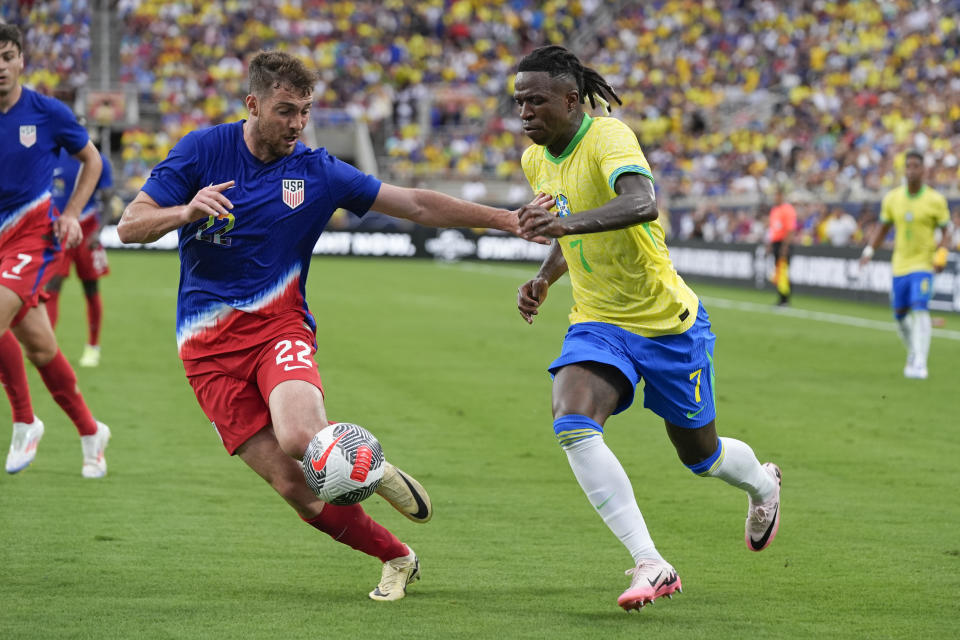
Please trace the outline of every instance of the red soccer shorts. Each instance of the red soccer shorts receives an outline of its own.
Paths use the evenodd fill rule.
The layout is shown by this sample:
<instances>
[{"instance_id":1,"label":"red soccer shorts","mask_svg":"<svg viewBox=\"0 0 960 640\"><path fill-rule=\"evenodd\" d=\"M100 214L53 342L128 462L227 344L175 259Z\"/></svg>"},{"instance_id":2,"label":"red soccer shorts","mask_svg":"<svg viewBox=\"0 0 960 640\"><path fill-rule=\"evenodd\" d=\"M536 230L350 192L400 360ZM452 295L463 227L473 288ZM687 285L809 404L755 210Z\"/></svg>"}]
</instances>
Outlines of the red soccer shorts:
<instances>
[{"instance_id":1,"label":"red soccer shorts","mask_svg":"<svg viewBox=\"0 0 960 640\"><path fill-rule=\"evenodd\" d=\"M63 254L53 234L52 223L45 214L38 211L39 215L32 215L19 226L6 234L0 243L0 284L13 291L21 300L23 305L13 320L11 326L18 324L29 310L48 299L44 287L58 268Z\"/></svg>"},{"instance_id":2,"label":"red soccer shorts","mask_svg":"<svg viewBox=\"0 0 960 640\"><path fill-rule=\"evenodd\" d=\"M225 448L232 456L239 446L272 422L267 401L272 390L281 382L288 380L305 380L323 391L321 379L313 356L315 352L313 332L301 325L253 347L219 355L183 361L186 374L202 409L217 431Z\"/></svg>"},{"instance_id":3,"label":"red soccer shorts","mask_svg":"<svg viewBox=\"0 0 960 640\"><path fill-rule=\"evenodd\" d=\"M83 281L93 281L109 274L109 268L106 252L98 241L92 249L89 243L90 237L94 234L98 233L99 225L95 217L91 216L82 222L83 239L77 247L65 251L64 259L60 261L56 274L66 278L69 274L71 264L75 264L78 278Z\"/></svg>"}]
</instances>

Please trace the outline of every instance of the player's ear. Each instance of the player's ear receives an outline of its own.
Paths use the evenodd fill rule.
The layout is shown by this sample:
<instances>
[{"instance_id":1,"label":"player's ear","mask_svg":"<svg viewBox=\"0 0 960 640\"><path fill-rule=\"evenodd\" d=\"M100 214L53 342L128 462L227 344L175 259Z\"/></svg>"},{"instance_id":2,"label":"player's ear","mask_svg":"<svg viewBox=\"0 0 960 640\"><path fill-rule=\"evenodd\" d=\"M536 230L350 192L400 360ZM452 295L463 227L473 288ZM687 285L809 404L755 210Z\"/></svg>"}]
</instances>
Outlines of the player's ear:
<instances>
[{"instance_id":1,"label":"player's ear","mask_svg":"<svg viewBox=\"0 0 960 640\"><path fill-rule=\"evenodd\" d=\"M248 94L245 99L245 103L250 115L254 117L258 117L259 113L259 104L256 96L252 94Z\"/></svg>"}]
</instances>

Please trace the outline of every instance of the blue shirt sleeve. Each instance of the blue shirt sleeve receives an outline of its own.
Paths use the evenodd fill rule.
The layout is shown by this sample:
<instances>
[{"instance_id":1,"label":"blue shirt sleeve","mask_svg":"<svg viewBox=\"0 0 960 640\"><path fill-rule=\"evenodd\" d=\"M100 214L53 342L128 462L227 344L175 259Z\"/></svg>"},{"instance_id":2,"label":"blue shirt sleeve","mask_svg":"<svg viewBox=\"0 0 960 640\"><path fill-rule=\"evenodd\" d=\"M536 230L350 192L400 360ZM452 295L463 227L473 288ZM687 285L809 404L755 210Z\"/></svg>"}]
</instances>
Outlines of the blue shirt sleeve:
<instances>
[{"instance_id":1,"label":"blue shirt sleeve","mask_svg":"<svg viewBox=\"0 0 960 640\"><path fill-rule=\"evenodd\" d=\"M330 193L336 206L346 209L360 217L367 212L376 200L381 184L380 180L355 168L333 156L323 154L320 159L326 172Z\"/></svg>"},{"instance_id":2,"label":"blue shirt sleeve","mask_svg":"<svg viewBox=\"0 0 960 640\"><path fill-rule=\"evenodd\" d=\"M68 107L58 100L52 99L48 103L50 107L51 122L53 126L53 140L71 155L75 155L84 148L89 140L88 132L78 121Z\"/></svg>"},{"instance_id":3,"label":"blue shirt sleeve","mask_svg":"<svg viewBox=\"0 0 960 640\"><path fill-rule=\"evenodd\" d=\"M97 190L111 187L113 186L112 173L112 167L107 157L101 152L102 170L100 178L96 187Z\"/></svg>"},{"instance_id":4,"label":"blue shirt sleeve","mask_svg":"<svg viewBox=\"0 0 960 640\"><path fill-rule=\"evenodd\" d=\"M191 132L181 139L162 162L155 166L142 188L161 208L189 203L199 190L200 174L198 167L198 137L195 132Z\"/></svg>"}]
</instances>

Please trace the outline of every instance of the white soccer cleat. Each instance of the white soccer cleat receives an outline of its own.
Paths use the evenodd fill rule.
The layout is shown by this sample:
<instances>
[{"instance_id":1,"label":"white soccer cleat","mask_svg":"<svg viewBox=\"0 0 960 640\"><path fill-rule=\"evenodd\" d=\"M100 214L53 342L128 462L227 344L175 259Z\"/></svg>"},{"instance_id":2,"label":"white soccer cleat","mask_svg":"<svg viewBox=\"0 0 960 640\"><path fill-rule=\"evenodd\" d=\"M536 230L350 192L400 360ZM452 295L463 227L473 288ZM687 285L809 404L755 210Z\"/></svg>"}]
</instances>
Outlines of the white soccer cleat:
<instances>
[{"instance_id":1,"label":"white soccer cleat","mask_svg":"<svg viewBox=\"0 0 960 640\"><path fill-rule=\"evenodd\" d=\"M682 584L676 571L669 563L662 559L656 558L640 559L635 567L624 572L633 576L630 587L619 596L617 602L625 611L638 610L647 604L652 604L658 598L664 596L671 598L673 593L682 591Z\"/></svg>"},{"instance_id":2,"label":"white soccer cleat","mask_svg":"<svg viewBox=\"0 0 960 640\"><path fill-rule=\"evenodd\" d=\"M83 353L79 361L79 366L88 368L97 367L100 361L100 345L95 346L88 344L84 348Z\"/></svg>"},{"instance_id":3,"label":"white soccer cleat","mask_svg":"<svg viewBox=\"0 0 960 640\"><path fill-rule=\"evenodd\" d=\"M909 379L928 379L928 371L926 367L913 364L908 364L904 369L904 376Z\"/></svg>"},{"instance_id":4,"label":"white soccer cleat","mask_svg":"<svg viewBox=\"0 0 960 640\"><path fill-rule=\"evenodd\" d=\"M405 596L406 588L412 582L420 579L420 570L418 557L408 545L409 554L384 563L380 582L377 586L369 595L372 600L387 601L399 600Z\"/></svg>"},{"instance_id":5,"label":"white soccer cleat","mask_svg":"<svg viewBox=\"0 0 960 640\"><path fill-rule=\"evenodd\" d=\"M414 522L425 523L432 518L433 513L431 500L424 488L418 481L390 463L385 461L383 480L375 492L406 517Z\"/></svg>"},{"instance_id":6,"label":"white soccer cleat","mask_svg":"<svg viewBox=\"0 0 960 640\"><path fill-rule=\"evenodd\" d=\"M97 433L87 436L81 436L81 444L83 456L82 476L86 478L103 478L107 472L107 465L104 454L106 447L111 436L111 432L108 426L101 422L97 421Z\"/></svg>"},{"instance_id":7,"label":"white soccer cleat","mask_svg":"<svg viewBox=\"0 0 960 640\"><path fill-rule=\"evenodd\" d=\"M765 502L754 504L751 498L745 526L745 540L747 548L753 551L761 551L771 544L778 531L780 519L780 498L782 474L779 467L775 463L767 462L762 465L764 470L772 476L776 483L776 490L773 496Z\"/></svg>"},{"instance_id":8,"label":"white soccer cleat","mask_svg":"<svg viewBox=\"0 0 960 640\"><path fill-rule=\"evenodd\" d=\"M14 422L12 438L6 462L6 473L14 474L28 467L35 457L38 444L44 433L44 423L34 415L33 423Z\"/></svg>"}]
</instances>

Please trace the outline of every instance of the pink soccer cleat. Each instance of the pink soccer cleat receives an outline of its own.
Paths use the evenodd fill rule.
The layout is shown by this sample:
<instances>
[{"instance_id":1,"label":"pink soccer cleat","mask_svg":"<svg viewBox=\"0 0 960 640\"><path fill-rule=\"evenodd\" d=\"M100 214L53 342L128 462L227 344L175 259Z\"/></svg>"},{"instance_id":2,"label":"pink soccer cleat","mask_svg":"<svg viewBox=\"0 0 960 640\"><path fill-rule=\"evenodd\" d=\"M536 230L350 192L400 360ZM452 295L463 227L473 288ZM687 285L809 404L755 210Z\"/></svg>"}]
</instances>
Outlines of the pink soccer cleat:
<instances>
[{"instance_id":1,"label":"pink soccer cleat","mask_svg":"<svg viewBox=\"0 0 960 640\"><path fill-rule=\"evenodd\" d=\"M682 586L678 574L670 564L661 559L640 559L635 567L626 571L627 575L633 575L630 587L620 595L617 602L625 611L638 610L647 604L653 604L656 598L664 596L671 598L674 592L682 593Z\"/></svg>"},{"instance_id":2,"label":"pink soccer cleat","mask_svg":"<svg viewBox=\"0 0 960 640\"><path fill-rule=\"evenodd\" d=\"M776 481L776 493L768 500L759 504L754 504L751 498L745 528L745 541L748 549L752 551L761 551L771 544L778 531L780 516L780 496L782 475L779 467L775 463L768 462L763 464L764 469L773 476Z\"/></svg>"}]
</instances>

